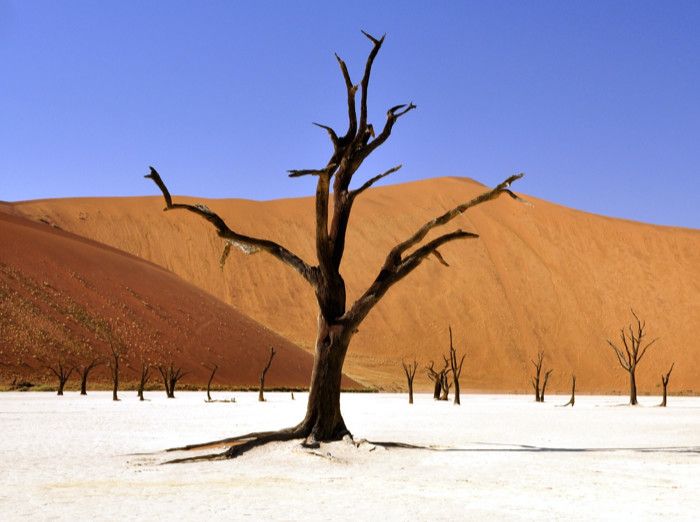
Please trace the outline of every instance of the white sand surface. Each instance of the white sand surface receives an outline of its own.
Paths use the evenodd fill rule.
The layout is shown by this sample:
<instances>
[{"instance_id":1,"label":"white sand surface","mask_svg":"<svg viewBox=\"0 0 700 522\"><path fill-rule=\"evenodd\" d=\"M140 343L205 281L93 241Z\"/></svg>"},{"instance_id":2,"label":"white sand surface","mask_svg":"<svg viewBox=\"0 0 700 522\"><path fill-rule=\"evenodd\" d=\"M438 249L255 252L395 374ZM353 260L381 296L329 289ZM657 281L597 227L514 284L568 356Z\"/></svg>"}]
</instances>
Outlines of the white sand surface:
<instances>
[{"instance_id":1,"label":"white sand surface","mask_svg":"<svg viewBox=\"0 0 700 522\"><path fill-rule=\"evenodd\" d=\"M356 438L431 446L435 449L389 449L365 443L358 448L345 443L326 444L314 451L302 449L297 442L275 443L254 450L234 460L160 466L161 462L178 455L159 453L163 448L295 424L303 416L307 394L269 393L267 403L257 403L255 393L216 392L214 398L236 397L237 403L204 403L204 393L180 392L174 401L157 392L147 393L148 402L137 402L134 392L122 392L122 402L112 402L108 393L94 392L83 398L71 391L61 398L49 393L0 393L0 520L314 520L592 520L697 520L700 516L700 398L669 398L669 408L657 408L658 397L641 397L642 407L625 407L625 397L580 396L574 408L555 407L569 398L550 396L545 404L535 404L530 396L498 395L463 395L461 406L436 402L421 393L411 407L400 394L347 394L342 397L343 416Z\"/></svg>"}]
</instances>

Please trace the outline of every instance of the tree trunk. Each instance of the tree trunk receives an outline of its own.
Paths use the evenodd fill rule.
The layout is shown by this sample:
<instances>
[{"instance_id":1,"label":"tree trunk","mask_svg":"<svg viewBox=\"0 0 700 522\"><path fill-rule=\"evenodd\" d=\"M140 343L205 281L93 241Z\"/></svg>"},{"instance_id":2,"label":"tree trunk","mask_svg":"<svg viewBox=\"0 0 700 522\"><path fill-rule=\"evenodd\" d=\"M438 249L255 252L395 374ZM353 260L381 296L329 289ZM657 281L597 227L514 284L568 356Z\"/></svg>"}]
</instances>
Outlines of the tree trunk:
<instances>
[{"instance_id":1,"label":"tree trunk","mask_svg":"<svg viewBox=\"0 0 700 522\"><path fill-rule=\"evenodd\" d=\"M413 404L413 381L409 379L408 383L409 403L409 404Z\"/></svg>"},{"instance_id":2,"label":"tree trunk","mask_svg":"<svg viewBox=\"0 0 700 522\"><path fill-rule=\"evenodd\" d=\"M434 393L433 397L435 401L440 399L441 391L441 383L439 379L438 378L435 382L434 387Z\"/></svg>"},{"instance_id":3,"label":"tree trunk","mask_svg":"<svg viewBox=\"0 0 700 522\"><path fill-rule=\"evenodd\" d=\"M80 395L87 395L87 382L88 376L90 369L86 368L82 371L81 376L81 380Z\"/></svg>"},{"instance_id":4,"label":"tree trunk","mask_svg":"<svg viewBox=\"0 0 700 522\"><path fill-rule=\"evenodd\" d=\"M59 378L59 384L57 394L59 396L63 396L64 394L64 389L67 379Z\"/></svg>"},{"instance_id":5,"label":"tree trunk","mask_svg":"<svg viewBox=\"0 0 700 522\"><path fill-rule=\"evenodd\" d=\"M459 405L461 404L460 399L460 387L459 382L457 378L455 378L454 381L454 404Z\"/></svg>"},{"instance_id":6,"label":"tree trunk","mask_svg":"<svg viewBox=\"0 0 700 522\"><path fill-rule=\"evenodd\" d=\"M315 355L307 406L307 411L304 419L299 426L307 439L307 445L314 445L318 442L338 440L349 434L340 410L340 399L342 368L352 334L347 328L339 325L328 325L323 317L319 317L319 324L315 351Z\"/></svg>"},{"instance_id":7,"label":"tree trunk","mask_svg":"<svg viewBox=\"0 0 700 522\"><path fill-rule=\"evenodd\" d=\"M264 396L264 375L261 375L259 379L259 391L258 400L259 402L263 402L265 401Z\"/></svg>"},{"instance_id":8,"label":"tree trunk","mask_svg":"<svg viewBox=\"0 0 700 522\"><path fill-rule=\"evenodd\" d=\"M630 405L638 405L637 397L637 393L636 380L634 368L629 371L630 381Z\"/></svg>"},{"instance_id":9,"label":"tree trunk","mask_svg":"<svg viewBox=\"0 0 700 522\"><path fill-rule=\"evenodd\" d=\"M663 392L662 401L660 405L662 407L666 407L667 405L667 387L668 381L667 381L662 377Z\"/></svg>"},{"instance_id":10,"label":"tree trunk","mask_svg":"<svg viewBox=\"0 0 700 522\"><path fill-rule=\"evenodd\" d=\"M119 367L117 362L115 366L113 369L113 398L112 396L113 401L117 401L119 400L118 396L119 376Z\"/></svg>"}]
</instances>

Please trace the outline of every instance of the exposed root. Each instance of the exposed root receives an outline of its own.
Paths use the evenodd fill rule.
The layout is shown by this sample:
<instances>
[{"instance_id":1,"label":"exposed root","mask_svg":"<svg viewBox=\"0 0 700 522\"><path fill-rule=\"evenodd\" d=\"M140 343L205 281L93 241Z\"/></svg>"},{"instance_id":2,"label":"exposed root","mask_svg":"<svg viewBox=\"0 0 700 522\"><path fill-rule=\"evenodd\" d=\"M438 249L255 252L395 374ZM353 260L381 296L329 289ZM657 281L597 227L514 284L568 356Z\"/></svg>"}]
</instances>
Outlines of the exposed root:
<instances>
[{"instance_id":1,"label":"exposed root","mask_svg":"<svg viewBox=\"0 0 700 522\"><path fill-rule=\"evenodd\" d=\"M281 430L261 432L254 432L243 435L202 443L167 449L166 452L187 451L230 445L226 450L222 452L168 460L163 464L184 463L202 461L210 461L230 459L237 457L257 447L272 442L279 442L297 439L304 439L301 446L312 449L318 449L321 442L344 440L358 446L354 441L351 434L343 424L339 426L333 435L319 440L316 435L315 430L308 427L308 423L303 422L296 426Z\"/></svg>"}]
</instances>

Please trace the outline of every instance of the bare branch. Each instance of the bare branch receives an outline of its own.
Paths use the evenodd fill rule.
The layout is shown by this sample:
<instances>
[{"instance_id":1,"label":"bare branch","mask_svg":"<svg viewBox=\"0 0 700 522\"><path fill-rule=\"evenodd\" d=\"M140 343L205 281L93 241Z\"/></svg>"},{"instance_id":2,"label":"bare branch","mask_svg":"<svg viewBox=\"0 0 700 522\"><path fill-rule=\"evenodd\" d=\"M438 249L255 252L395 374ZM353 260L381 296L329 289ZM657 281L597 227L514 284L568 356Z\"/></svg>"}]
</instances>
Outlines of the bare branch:
<instances>
[{"instance_id":1,"label":"bare branch","mask_svg":"<svg viewBox=\"0 0 700 522\"><path fill-rule=\"evenodd\" d=\"M396 172L402 168L402 164L400 164L380 174L375 176L369 180L365 182L362 186L357 189L353 190L350 194L352 198L353 198L360 194L370 187L375 183L385 177L391 174Z\"/></svg>"},{"instance_id":2,"label":"bare branch","mask_svg":"<svg viewBox=\"0 0 700 522\"><path fill-rule=\"evenodd\" d=\"M336 52L335 56L340 66L346 87L347 94L348 116L348 123L349 123L347 132L344 138L344 141L348 141L355 137L357 130L357 118L355 102L355 95L358 87L352 83L346 64Z\"/></svg>"},{"instance_id":3,"label":"bare branch","mask_svg":"<svg viewBox=\"0 0 700 522\"><path fill-rule=\"evenodd\" d=\"M308 175L312 175L319 176L324 174L328 174L337 167L335 163L331 163L322 169L310 169L288 170L288 176L293 178Z\"/></svg>"},{"instance_id":4,"label":"bare branch","mask_svg":"<svg viewBox=\"0 0 700 522\"><path fill-rule=\"evenodd\" d=\"M338 150L337 149L339 145L339 140L337 135L335 131L330 127L319 123L313 122L312 123L316 126L326 130L333 144L335 150Z\"/></svg>"},{"instance_id":5,"label":"bare branch","mask_svg":"<svg viewBox=\"0 0 700 522\"><path fill-rule=\"evenodd\" d=\"M373 48L368 56L361 84L362 90L361 96L360 119L360 124L359 129L361 133L365 130L367 122L367 103L368 89L372 65L384 41L386 35L384 35L378 39L375 38L363 30L362 32L373 44Z\"/></svg>"},{"instance_id":6,"label":"bare branch","mask_svg":"<svg viewBox=\"0 0 700 522\"><path fill-rule=\"evenodd\" d=\"M272 241L243 235L231 230L220 216L203 205L178 204L173 202L170 194L165 184L159 174L154 168L150 166L150 173L144 177L151 179L160 189L163 194L166 204L165 210L183 209L200 216L212 224L216 229L219 236L227 240L234 246L241 248L246 253L251 253L258 250L264 251L293 268L308 282L315 287L317 283L315 269L300 258L284 247Z\"/></svg>"},{"instance_id":7,"label":"bare branch","mask_svg":"<svg viewBox=\"0 0 700 522\"><path fill-rule=\"evenodd\" d=\"M467 210L482 203L495 199L505 192L508 187L515 181L523 177L523 173L511 176L493 189L478 196L467 202L457 206L438 217L425 223L422 227L409 238L392 249L390 256L400 255L407 250L421 241L429 232L435 228L446 224L463 213Z\"/></svg>"}]
</instances>

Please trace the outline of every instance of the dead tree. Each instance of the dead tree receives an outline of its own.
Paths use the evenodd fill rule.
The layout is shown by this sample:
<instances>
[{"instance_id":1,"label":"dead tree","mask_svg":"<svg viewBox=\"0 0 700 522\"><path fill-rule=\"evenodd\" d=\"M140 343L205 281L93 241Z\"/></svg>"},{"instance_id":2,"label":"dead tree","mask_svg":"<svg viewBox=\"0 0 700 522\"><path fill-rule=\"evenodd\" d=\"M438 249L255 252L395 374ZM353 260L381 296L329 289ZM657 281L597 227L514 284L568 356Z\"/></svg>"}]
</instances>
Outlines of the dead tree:
<instances>
[{"instance_id":1,"label":"dead tree","mask_svg":"<svg viewBox=\"0 0 700 522\"><path fill-rule=\"evenodd\" d=\"M160 365L156 367L161 375L166 393L167 398L175 398L175 390L178 381L188 373L184 372L181 367L175 367L172 362L167 365Z\"/></svg>"},{"instance_id":2,"label":"dead tree","mask_svg":"<svg viewBox=\"0 0 700 522\"><path fill-rule=\"evenodd\" d=\"M641 321L634 311L630 310L635 319L635 323L628 325L627 329L621 327L620 334L621 341L624 351L610 340L607 340L609 346L613 349L620 366L628 372L630 385L630 405L637 405L637 389L635 372L638 364L646 353L649 347L653 345L658 339L657 337L643 346L646 335L646 328L645 321Z\"/></svg>"},{"instance_id":3,"label":"dead tree","mask_svg":"<svg viewBox=\"0 0 700 522\"><path fill-rule=\"evenodd\" d=\"M545 390L548 383L549 378L553 371L553 369L548 369L545 373L540 393L540 402L545 402Z\"/></svg>"},{"instance_id":4,"label":"dead tree","mask_svg":"<svg viewBox=\"0 0 700 522\"><path fill-rule=\"evenodd\" d=\"M273 347L270 347L270 353L269 358L265 366L262 370L259 379L259 390L258 401L263 402L265 401L264 395L264 391L265 381L266 374L270 367L274 356L276 352Z\"/></svg>"},{"instance_id":5,"label":"dead tree","mask_svg":"<svg viewBox=\"0 0 700 522\"><path fill-rule=\"evenodd\" d=\"M573 407L575 403L575 397L576 381L576 377L573 373L572 376L572 388L570 401L563 405L564 407L571 406Z\"/></svg>"},{"instance_id":6,"label":"dead tree","mask_svg":"<svg viewBox=\"0 0 700 522\"><path fill-rule=\"evenodd\" d=\"M360 83L354 85L345 62L336 55L346 90L348 130L340 136L331 126L315 124L329 135L332 149L324 166L288 171L291 177L312 176L316 181L315 204L315 262L308 262L277 242L248 235L233 229L215 212L201 204L175 203L166 185L157 171L152 168L147 176L158 186L165 200L166 210L183 210L193 213L211 224L225 243L221 261L225 263L232 246L247 254L265 252L295 270L314 290L318 306L315 353L306 413L299 425L280 431L249 435L232 440L243 443L231 447L225 456L233 457L255 446L275 440L305 439L305 446L316 447L320 441L337 440L350 435L340 410L340 389L343 363L352 338L362 322L390 288L407 276L431 256L447 265L438 248L459 240L474 239L479 235L458 228L444 233L436 233L469 209L505 194L515 199L519 199L511 190L511 184L521 178L522 174L512 175L494 188L458 205L426 223L388 252L373 281L354 303L347 302L345 281L340 270L346 246L346 236L353 206L358 197L380 180L399 170L398 165L370 178L356 188L351 188L351 182L364 160L387 141L399 119L417 108L413 103L395 105L387 110L385 123L378 133L368 119L368 91L372 66L385 39L364 33L372 44Z\"/></svg>"},{"instance_id":7,"label":"dead tree","mask_svg":"<svg viewBox=\"0 0 700 522\"><path fill-rule=\"evenodd\" d=\"M416 371L418 366L416 361L414 359L413 363L406 364L402 359L402 365L407 381L408 390L409 398L409 404L413 404L413 383Z\"/></svg>"},{"instance_id":8,"label":"dead tree","mask_svg":"<svg viewBox=\"0 0 700 522\"><path fill-rule=\"evenodd\" d=\"M87 383L90 372L95 368L103 363L101 360L96 358L90 361L89 363L77 368L77 370L81 378L80 395L87 395Z\"/></svg>"},{"instance_id":9,"label":"dead tree","mask_svg":"<svg viewBox=\"0 0 700 522\"><path fill-rule=\"evenodd\" d=\"M211 384L212 382L215 374L218 369L218 365L214 363L210 363L212 364L203 364L203 366L211 371L210 376L208 380L207 387L207 401L210 402L212 401L211 394L210 396Z\"/></svg>"},{"instance_id":10,"label":"dead tree","mask_svg":"<svg viewBox=\"0 0 700 522\"><path fill-rule=\"evenodd\" d=\"M449 398L449 393L451 385L449 377L449 374L451 370L449 360L443 355L444 365L439 374L441 386L441 391L440 395L439 400L443 401L447 401Z\"/></svg>"},{"instance_id":11,"label":"dead tree","mask_svg":"<svg viewBox=\"0 0 700 522\"><path fill-rule=\"evenodd\" d=\"M59 382L57 392L57 396L63 396L65 386L70 377L75 370L75 366L59 357L54 365L44 365L48 370L56 376Z\"/></svg>"},{"instance_id":12,"label":"dead tree","mask_svg":"<svg viewBox=\"0 0 700 522\"><path fill-rule=\"evenodd\" d=\"M144 391L147 384L151 376L151 369L150 364L146 362L142 362L140 370L140 376L137 393L138 397L140 401L144 401Z\"/></svg>"},{"instance_id":13,"label":"dead tree","mask_svg":"<svg viewBox=\"0 0 700 522\"><path fill-rule=\"evenodd\" d=\"M454 404L460 405L460 387L459 380L461 373L463 364L466 354L461 356L461 360L457 364L457 355L456 350L453 345L452 331L450 325L449 329L450 345L449 355L450 363L450 368L452 373L454 386Z\"/></svg>"},{"instance_id":14,"label":"dead tree","mask_svg":"<svg viewBox=\"0 0 700 522\"><path fill-rule=\"evenodd\" d=\"M675 364L675 361L671 366L669 370L666 374L661 376L662 383L663 389L663 394L662 401L660 405L662 407L667 407L667 389L670 376Z\"/></svg>"},{"instance_id":15,"label":"dead tree","mask_svg":"<svg viewBox=\"0 0 700 522\"><path fill-rule=\"evenodd\" d=\"M434 367L434 362L431 360L429 366L426 366L426 371L429 378L434 384L434 392L433 396L434 400L439 400L441 395L442 387L442 380L440 372L436 371Z\"/></svg>"},{"instance_id":16,"label":"dead tree","mask_svg":"<svg viewBox=\"0 0 700 522\"><path fill-rule=\"evenodd\" d=\"M535 360L530 360L535 370L534 376L531 377L531 384L534 390L536 402L544 402L544 393L550 376L553 370L545 370L544 378L542 378L543 365L545 354L545 350L540 350Z\"/></svg>"}]
</instances>

